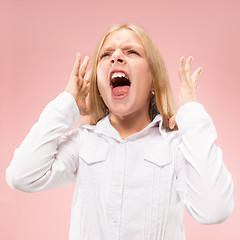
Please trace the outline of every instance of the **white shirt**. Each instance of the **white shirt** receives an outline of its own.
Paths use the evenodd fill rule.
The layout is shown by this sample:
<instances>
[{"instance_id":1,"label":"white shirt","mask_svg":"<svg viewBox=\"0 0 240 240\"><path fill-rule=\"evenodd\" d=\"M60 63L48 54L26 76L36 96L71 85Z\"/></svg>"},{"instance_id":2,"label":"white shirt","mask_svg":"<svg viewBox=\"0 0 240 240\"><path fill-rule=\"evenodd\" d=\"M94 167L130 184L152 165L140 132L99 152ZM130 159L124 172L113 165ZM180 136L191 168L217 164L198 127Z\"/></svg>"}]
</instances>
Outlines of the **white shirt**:
<instances>
[{"instance_id":1,"label":"white shirt","mask_svg":"<svg viewBox=\"0 0 240 240\"><path fill-rule=\"evenodd\" d=\"M14 157L7 171L7 182L14 189L29 192L35 192L75 183L75 189L72 206L70 233L70 240L180 240L185 239L183 222L183 213L184 207L199 223L208 224L222 222L229 216L233 208L233 183L230 174L223 163L221 150L214 143L217 135L212 121L200 103L190 103L186 104L178 110L176 120L180 130L169 133L162 128L162 119L160 114L143 130L130 136L123 140L111 124L108 116L98 122L96 126L80 125L74 130L67 133L79 119L79 112L75 101L69 93L62 93L47 106L41 115L39 120L33 127L21 145L15 152Z\"/></svg>"}]
</instances>

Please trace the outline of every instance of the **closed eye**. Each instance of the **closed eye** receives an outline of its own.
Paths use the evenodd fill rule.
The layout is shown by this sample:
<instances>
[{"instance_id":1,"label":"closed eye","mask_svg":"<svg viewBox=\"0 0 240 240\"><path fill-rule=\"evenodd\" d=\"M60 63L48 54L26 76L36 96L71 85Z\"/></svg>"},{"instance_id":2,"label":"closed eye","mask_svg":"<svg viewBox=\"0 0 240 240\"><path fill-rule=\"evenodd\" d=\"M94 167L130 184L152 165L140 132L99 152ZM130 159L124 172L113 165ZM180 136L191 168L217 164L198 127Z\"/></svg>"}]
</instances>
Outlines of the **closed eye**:
<instances>
[{"instance_id":1,"label":"closed eye","mask_svg":"<svg viewBox=\"0 0 240 240\"><path fill-rule=\"evenodd\" d=\"M128 50L128 53L131 54L135 54L139 56L140 56L140 55L136 50L132 49Z\"/></svg>"},{"instance_id":2,"label":"closed eye","mask_svg":"<svg viewBox=\"0 0 240 240\"><path fill-rule=\"evenodd\" d=\"M110 52L105 52L100 55L100 60L105 57L110 56Z\"/></svg>"}]
</instances>

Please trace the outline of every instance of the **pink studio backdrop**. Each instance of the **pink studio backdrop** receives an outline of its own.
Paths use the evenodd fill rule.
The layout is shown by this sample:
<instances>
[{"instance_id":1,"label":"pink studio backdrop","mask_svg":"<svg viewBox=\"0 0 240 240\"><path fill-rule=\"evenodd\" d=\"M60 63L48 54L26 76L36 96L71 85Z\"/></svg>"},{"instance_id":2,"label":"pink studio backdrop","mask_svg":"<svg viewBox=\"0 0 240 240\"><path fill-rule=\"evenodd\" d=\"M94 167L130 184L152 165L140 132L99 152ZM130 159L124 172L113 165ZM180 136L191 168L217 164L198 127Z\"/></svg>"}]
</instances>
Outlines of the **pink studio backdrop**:
<instances>
[{"instance_id":1,"label":"pink studio backdrop","mask_svg":"<svg viewBox=\"0 0 240 240\"><path fill-rule=\"evenodd\" d=\"M0 11L1 37L0 50L1 54L0 63L1 78L0 99L0 142L1 150L0 173L0 240L31 240L54 239L63 240L68 239L72 193L73 186L40 193L29 194L11 190L7 185L5 179L5 170L11 161L14 150L19 145L39 116L45 105L63 91L68 80L72 67L76 52L92 56L99 38L108 26L117 23L131 22L136 23L146 29L159 48L166 62L175 96L178 91L178 81L177 64L181 55L192 55L194 59L194 67L202 66L204 71L199 80L198 99L205 107L213 119L219 135L217 143L222 149L225 162L233 177L235 185L234 197L235 201L235 208L233 213L227 221L220 225L203 226L198 223L186 214L185 219L185 226L187 239L201 240L216 239L220 240L231 239L240 239L239 224L240 220L239 173L240 169L239 156L239 121L240 117L239 108L240 67L239 63L240 49L240 34L239 30L240 16L240 2L236 0L195 1L191 0L174 1L150 0L142 2L138 0L130 1L61 1L9 0L1 3Z\"/></svg>"}]
</instances>

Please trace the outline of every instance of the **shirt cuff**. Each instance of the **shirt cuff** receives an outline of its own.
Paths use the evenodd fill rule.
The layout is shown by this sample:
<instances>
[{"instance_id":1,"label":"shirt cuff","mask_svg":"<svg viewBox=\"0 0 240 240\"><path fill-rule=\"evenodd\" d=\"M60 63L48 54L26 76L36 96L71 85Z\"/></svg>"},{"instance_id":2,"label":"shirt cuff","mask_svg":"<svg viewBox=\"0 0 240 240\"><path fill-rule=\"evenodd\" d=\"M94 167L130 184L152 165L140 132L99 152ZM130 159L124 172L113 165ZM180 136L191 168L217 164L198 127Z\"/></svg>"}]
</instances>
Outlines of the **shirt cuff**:
<instances>
[{"instance_id":1,"label":"shirt cuff","mask_svg":"<svg viewBox=\"0 0 240 240\"><path fill-rule=\"evenodd\" d=\"M180 108L179 109L176 116L176 121L178 125L179 129L185 128L183 127L185 126L194 125L204 121L210 121L212 122L211 118L206 111L202 104L195 102L191 102L186 104L185 104Z\"/></svg>"},{"instance_id":2,"label":"shirt cuff","mask_svg":"<svg viewBox=\"0 0 240 240\"><path fill-rule=\"evenodd\" d=\"M78 122L80 118L80 113L75 100L73 96L69 93L65 92L62 92L51 102L46 106L46 110L44 112L43 115L45 115L44 113L49 114L51 114L52 110L53 112L57 111L60 115L60 112L62 116L66 121L69 126L72 126Z\"/></svg>"}]
</instances>

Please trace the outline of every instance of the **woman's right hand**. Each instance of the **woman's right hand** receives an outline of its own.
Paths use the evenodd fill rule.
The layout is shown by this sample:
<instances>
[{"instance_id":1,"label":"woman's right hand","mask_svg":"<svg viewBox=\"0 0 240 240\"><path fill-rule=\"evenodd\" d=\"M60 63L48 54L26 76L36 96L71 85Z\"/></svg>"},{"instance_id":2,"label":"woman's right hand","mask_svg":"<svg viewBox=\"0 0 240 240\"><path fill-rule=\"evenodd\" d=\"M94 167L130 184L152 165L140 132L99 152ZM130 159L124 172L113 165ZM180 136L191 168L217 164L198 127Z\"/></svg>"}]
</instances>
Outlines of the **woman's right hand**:
<instances>
[{"instance_id":1,"label":"woman's right hand","mask_svg":"<svg viewBox=\"0 0 240 240\"><path fill-rule=\"evenodd\" d=\"M90 82L90 72L86 73L87 67L89 62L89 58L90 57L86 56L81 65L81 55L77 52L76 57L76 58L70 78L68 83L65 89L65 92L67 92L71 94L74 98L76 102L79 109L81 115L84 116L89 114L89 107L86 101L87 95L88 97Z\"/></svg>"}]
</instances>

